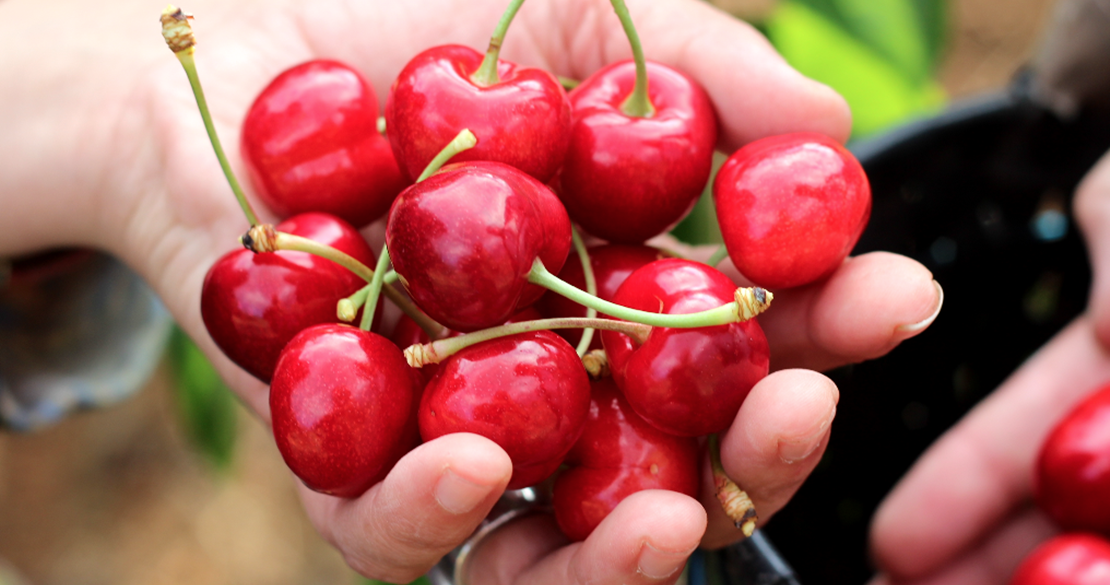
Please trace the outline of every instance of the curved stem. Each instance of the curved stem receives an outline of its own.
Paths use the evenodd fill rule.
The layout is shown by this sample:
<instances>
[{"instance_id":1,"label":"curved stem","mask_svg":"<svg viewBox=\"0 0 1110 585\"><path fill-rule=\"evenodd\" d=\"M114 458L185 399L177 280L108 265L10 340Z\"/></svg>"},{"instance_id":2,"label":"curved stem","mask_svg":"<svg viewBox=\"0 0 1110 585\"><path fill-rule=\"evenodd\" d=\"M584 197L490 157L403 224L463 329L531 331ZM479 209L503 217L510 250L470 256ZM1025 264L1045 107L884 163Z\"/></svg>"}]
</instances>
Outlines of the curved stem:
<instances>
[{"instance_id":1,"label":"curved stem","mask_svg":"<svg viewBox=\"0 0 1110 585\"><path fill-rule=\"evenodd\" d=\"M716 266L726 257L728 257L728 251L725 245L722 244L713 254L707 261L706 264L710 266Z\"/></svg>"},{"instance_id":2,"label":"curved stem","mask_svg":"<svg viewBox=\"0 0 1110 585\"><path fill-rule=\"evenodd\" d=\"M508 28L524 0L513 0L502 15L494 31L484 58L477 71L471 75L471 80L480 87L487 87L495 84L500 81L497 69L500 50L507 32Z\"/></svg>"},{"instance_id":3,"label":"curved stem","mask_svg":"<svg viewBox=\"0 0 1110 585\"><path fill-rule=\"evenodd\" d=\"M651 117L656 112L648 93L648 80L646 68L646 62L641 43L624 0L610 0L614 10L620 21L628 39L632 50L636 71L636 79L633 92L629 96L621 105L622 112L631 117Z\"/></svg>"},{"instance_id":4,"label":"curved stem","mask_svg":"<svg viewBox=\"0 0 1110 585\"><path fill-rule=\"evenodd\" d=\"M416 344L405 349L404 353L410 366L419 368L425 365L438 363L465 348L489 340L530 331L573 328L592 328L618 331L630 336L638 343L642 344L650 333L650 327L642 324L610 319L588 318L553 318L511 323L458 336L441 339L425 344Z\"/></svg>"},{"instance_id":5,"label":"curved stem","mask_svg":"<svg viewBox=\"0 0 1110 585\"><path fill-rule=\"evenodd\" d=\"M286 250L305 252L333 261L348 269L369 283L374 277L374 271L346 253L332 247L295 235L277 231L267 224L262 224L251 229L241 240L246 248L258 253ZM415 321L426 332L433 335L442 330L442 326L423 313L410 299L390 285L382 286L382 292L407 315Z\"/></svg>"},{"instance_id":6,"label":"curved stem","mask_svg":"<svg viewBox=\"0 0 1110 585\"><path fill-rule=\"evenodd\" d=\"M186 73L211 144L227 181L248 221L252 227L258 225L259 221L230 166L215 129L197 72L194 57L194 43L191 27L188 22L189 16L170 5L163 13L162 18L164 36Z\"/></svg>"},{"instance_id":7,"label":"curved stem","mask_svg":"<svg viewBox=\"0 0 1110 585\"><path fill-rule=\"evenodd\" d=\"M447 144L429 163L415 182L419 183L426 179L437 171L455 155L471 148L477 144L477 137L468 129L463 129L460 133Z\"/></svg>"},{"instance_id":8,"label":"curved stem","mask_svg":"<svg viewBox=\"0 0 1110 585\"><path fill-rule=\"evenodd\" d=\"M389 255L388 250L384 244L371 280L368 286L369 289L363 311L363 316L360 324L360 328L365 331L369 331L372 325L379 297L383 287L383 281L385 273L389 266Z\"/></svg>"},{"instance_id":9,"label":"curved stem","mask_svg":"<svg viewBox=\"0 0 1110 585\"><path fill-rule=\"evenodd\" d=\"M760 288L738 288L734 296L736 300L716 308L696 313L680 314L670 314L654 313L624 307L589 294L569 284L550 273L538 258L534 262L528 277L529 282L551 290L573 301L619 319L660 327L689 328L713 326L745 321L768 309L773 296L770 292Z\"/></svg>"},{"instance_id":10,"label":"curved stem","mask_svg":"<svg viewBox=\"0 0 1110 585\"><path fill-rule=\"evenodd\" d=\"M583 241L577 231L572 225L571 235L573 244L581 262L586 286L586 292L591 295L597 295L597 290L596 281L588 251ZM589 349L594 335L594 328L587 328L583 330L581 338L576 349L579 356L584 356ZM596 309L587 307L586 318L594 318L598 315Z\"/></svg>"}]
</instances>

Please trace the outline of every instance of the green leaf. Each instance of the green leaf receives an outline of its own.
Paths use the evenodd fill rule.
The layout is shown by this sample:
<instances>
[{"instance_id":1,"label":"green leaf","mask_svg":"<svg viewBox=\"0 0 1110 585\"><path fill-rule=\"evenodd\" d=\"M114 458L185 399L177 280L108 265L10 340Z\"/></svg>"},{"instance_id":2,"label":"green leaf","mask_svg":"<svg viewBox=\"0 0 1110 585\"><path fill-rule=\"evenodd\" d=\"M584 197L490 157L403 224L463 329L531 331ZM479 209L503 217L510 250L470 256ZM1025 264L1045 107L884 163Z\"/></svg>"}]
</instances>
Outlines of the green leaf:
<instances>
[{"instance_id":1,"label":"green leaf","mask_svg":"<svg viewBox=\"0 0 1110 585\"><path fill-rule=\"evenodd\" d=\"M179 328L175 328L169 344L169 353L174 375L176 396L179 413L187 435L201 454L218 469L225 470L230 466L237 433L237 416L239 407L232 393L200 350Z\"/></svg>"},{"instance_id":2,"label":"green leaf","mask_svg":"<svg viewBox=\"0 0 1110 585\"><path fill-rule=\"evenodd\" d=\"M804 75L831 86L847 100L853 113L853 135L857 137L875 132L913 117L934 113L946 102L943 90L932 78L920 81L908 76L868 45L855 38L820 13L798 2L789 0L782 3L767 22L768 37L787 61Z\"/></svg>"}]
</instances>

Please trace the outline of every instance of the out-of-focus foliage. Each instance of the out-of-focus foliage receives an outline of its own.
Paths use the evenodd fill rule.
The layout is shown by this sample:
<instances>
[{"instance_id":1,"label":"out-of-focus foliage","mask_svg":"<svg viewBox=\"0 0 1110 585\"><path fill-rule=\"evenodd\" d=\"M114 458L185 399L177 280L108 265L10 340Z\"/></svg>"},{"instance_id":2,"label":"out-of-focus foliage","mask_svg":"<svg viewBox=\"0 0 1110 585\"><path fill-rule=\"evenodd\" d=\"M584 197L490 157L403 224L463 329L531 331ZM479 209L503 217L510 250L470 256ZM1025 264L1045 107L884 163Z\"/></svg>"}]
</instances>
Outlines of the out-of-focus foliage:
<instances>
[{"instance_id":1,"label":"out-of-focus foliage","mask_svg":"<svg viewBox=\"0 0 1110 585\"><path fill-rule=\"evenodd\" d=\"M180 329L175 328L169 346L169 356L173 369L176 394L179 414L188 436L200 453L218 469L223 470L227 469L231 461L237 434L237 405L232 393L200 350Z\"/></svg>"},{"instance_id":2,"label":"out-of-focus foliage","mask_svg":"<svg viewBox=\"0 0 1110 585\"><path fill-rule=\"evenodd\" d=\"M833 87L848 101L853 113L853 137L868 135L908 119L935 113L945 104L945 94L935 79L935 71L943 50L946 26L946 9L943 0L782 0L761 27L778 50L790 64L804 74Z\"/></svg>"}]
</instances>

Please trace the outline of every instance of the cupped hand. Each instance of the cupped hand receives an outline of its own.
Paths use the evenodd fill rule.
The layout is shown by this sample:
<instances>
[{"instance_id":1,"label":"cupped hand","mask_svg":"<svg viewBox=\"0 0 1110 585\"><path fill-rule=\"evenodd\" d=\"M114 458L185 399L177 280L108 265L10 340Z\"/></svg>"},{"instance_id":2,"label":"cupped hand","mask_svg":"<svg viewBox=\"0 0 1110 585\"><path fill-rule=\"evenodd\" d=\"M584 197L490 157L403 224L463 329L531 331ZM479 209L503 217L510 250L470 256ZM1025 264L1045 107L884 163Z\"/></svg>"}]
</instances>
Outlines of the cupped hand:
<instances>
[{"instance_id":1,"label":"cupped hand","mask_svg":"<svg viewBox=\"0 0 1110 585\"><path fill-rule=\"evenodd\" d=\"M1040 447L1052 428L1083 398L1110 379L1110 209L1110 155L1098 163L1077 189L1074 208L1088 245L1094 275L1089 309L1034 354L996 390L928 449L877 510L871 529L872 554L881 572L872 585L1004 585L1025 555L1056 531L1032 503L1034 468Z\"/></svg>"},{"instance_id":2,"label":"cupped hand","mask_svg":"<svg viewBox=\"0 0 1110 585\"><path fill-rule=\"evenodd\" d=\"M248 226L220 172L182 70L159 37L157 8L136 0L119 0L91 11L73 1L8 0L0 4L0 71L7 82L0 89L0 183L5 209L0 215L0 255L63 245L94 246L118 255L150 283L185 330L199 343L237 393L264 421L269 419L265 386L223 358L205 331L199 315L199 296L205 272ZM505 3L500 0L393 2L199 0L182 8L195 15L198 67L219 133L239 176L245 176L237 150L239 124L254 97L280 70L312 58L337 58L363 71L383 100L391 81L410 57L429 46L452 42L483 49ZM402 582L419 575L470 533L500 495L511 469L503 451L480 437L454 436L427 443L403 458L388 478L358 499L344 500L304 491L305 508L320 532L366 575ZM684 70L704 85L718 112L722 150L731 151L758 137L794 131L817 131L844 141L851 126L847 106L834 92L793 72L755 30L697 0L640 1L629 3L648 57ZM546 517L528 518L495 533L474 556L475 578L496 582L668 582L698 543L716 547L740 537L714 508L673 493L647 492L628 499L585 543L567 545ZM925 268L901 256L873 254L851 259L827 281L781 293L773 310L761 319L772 345L772 367L822 369L879 356L928 325L940 307L940 294ZM750 493L764 520L782 507L820 459L835 411L837 389L827 378L806 369L779 370L758 384L722 440L724 467ZM531 0L521 9L506 39L501 57L579 80L607 63L631 56L627 41L607 2L600 0ZM263 221L276 219L259 207Z\"/></svg>"}]
</instances>

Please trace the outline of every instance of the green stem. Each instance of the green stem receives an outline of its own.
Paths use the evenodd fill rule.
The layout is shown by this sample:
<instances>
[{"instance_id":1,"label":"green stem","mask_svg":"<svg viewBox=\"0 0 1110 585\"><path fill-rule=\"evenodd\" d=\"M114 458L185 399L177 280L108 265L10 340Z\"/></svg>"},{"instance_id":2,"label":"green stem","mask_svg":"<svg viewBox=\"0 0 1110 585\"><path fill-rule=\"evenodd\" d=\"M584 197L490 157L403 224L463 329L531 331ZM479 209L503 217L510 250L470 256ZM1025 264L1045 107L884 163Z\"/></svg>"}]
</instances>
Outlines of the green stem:
<instances>
[{"instance_id":1,"label":"green stem","mask_svg":"<svg viewBox=\"0 0 1110 585\"><path fill-rule=\"evenodd\" d=\"M580 80L562 76L559 76L557 79L562 87L568 92L574 89L581 84Z\"/></svg>"},{"instance_id":2,"label":"green stem","mask_svg":"<svg viewBox=\"0 0 1110 585\"><path fill-rule=\"evenodd\" d=\"M471 148L477 144L477 137L468 129L463 129L459 134L448 143L429 163L415 182L419 183L426 179L437 171L455 155Z\"/></svg>"},{"instance_id":3,"label":"green stem","mask_svg":"<svg viewBox=\"0 0 1110 585\"><path fill-rule=\"evenodd\" d=\"M650 333L650 327L642 324L610 319L588 318L555 318L518 322L489 328L455 337L444 338L425 344L412 345L404 351L407 360L412 367L421 367L425 365L438 363L461 350L484 341L531 331L574 328L594 328L621 332L631 337L638 343L642 344Z\"/></svg>"},{"instance_id":4,"label":"green stem","mask_svg":"<svg viewBox=\"0 0 1110 585\"><path fill-rule=\"evenodd\" d=\"M391 285L399 280L399 275L395 270L390 270L384 275L383 280L384 282Z\"/></svg>"},{"instance_id":5,"label":"green stem","mask_svg":"<svg viewBox=\"0 0 1110 585\"><path fill-rule=\"evenodd\" d=\"M645 59L641 43L624 0L610 0L614 10L619 19L629 41L632 50L636 71L636 79L633 92L629 96L621 105L622 112L631 117L645 118L654 115L655 110L648 93L648 80Z\"/></svg>"},{"instance_id":6,"label":"green stem","mask_svg":"<svg viewBox=\"0 0 1110 585\"><path fill-rule=\"evenodd\" d=\"M498 73L498 62L500 50L507 32L508 28L524 0L513 0L502 15L494 31L484 58L478 70L471 75L471 80L480 87L486 87L494 85L500 81Z\"/></svg>"},{"instance_id":7,"label":"green stem","mask_svg":"<svg viewBox=\"0 0 1110 585\"><path fill-rule=\"evenodd\" d=\"M348 269L369 283L373 280L375 272L351 256L335 248L299 236L277 231L267 224L262 224L251 229L243 239L244 246L253 251L260 253L282 250L300 251L318 256L333 261ZM404 295L391 286L382 286L382 293L432 337L444 328L429 317Z\"/></svg>"},{"instance_id":8,"label":"green stem","mask_svg":"<svg viewBox=\"0 0 1110 585\"><path fill-rule=\"evenodd\" d=\"M734 301L713 309L700 312L684 314L671 314L653 313L629 308L598 298L569 284L547 271L538 257L534 262L528 277L529 282L551 290L573 301L618 319L659 327L682 328L691 328L712 326L745 321L767 309L773 297L770 292L759 288L737 289L735 297L744 303Z\"/></svg>"},{"instance_id":9,"label":"green stem","mask_svg":"<svg viewBox=\"0 0 1110 585\"><path fill-rule=\"evenodd\" d=\"M726 246L722 244L713 254L707 261L706 264L710 266L716 266L728 256L728 251Z\"/></svg>"},{"instance_id":10,"label":"green stem","mask_svg":"<svg viewBox=\"0 0 1110 585\"><path fill-rule=\"evenodd\" d=\"M363 310L363 315L360 326L362 330L367 331L371 328L379 297L383 288L383 281L385 273L388 269L390 260L388 250L384 244L380 255L372 278L369 284L369 289L366 301Z\"/></svg>"},{"instance_id":11,"label":"green stem","mask_svg":"<svg viewBox=\"0 0 1110 585\"><path fill-rule=\"evenodd\" d=\"M222 170L248 221L252 227L258 225L258 218L242 190L239 183L230 166L215 129L196 69L192 51L182 51L175 54L184 68L197 103L206 130Z\"/></svg>"},{"instance_id":12,"label":"green stem","mask_svg":"<svg viewBox=\"0 0 1110 585\"><path fill-rule=\"evenodd\" d=\"M586 287L586 292L591 295L597 295L596 280L587 248L576 229L572 227L572 241L582 266ZM576 349L579 356L583 356L589 350L595 331L593 328L587 328L583 330L581 338ZM586 318L594 318L598 315L596 309L587 307Z\"/></svg>"}]
</instances>

